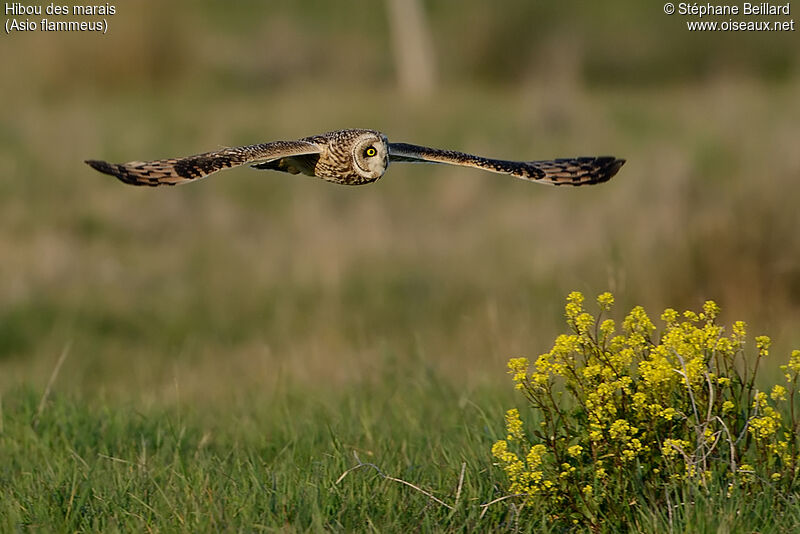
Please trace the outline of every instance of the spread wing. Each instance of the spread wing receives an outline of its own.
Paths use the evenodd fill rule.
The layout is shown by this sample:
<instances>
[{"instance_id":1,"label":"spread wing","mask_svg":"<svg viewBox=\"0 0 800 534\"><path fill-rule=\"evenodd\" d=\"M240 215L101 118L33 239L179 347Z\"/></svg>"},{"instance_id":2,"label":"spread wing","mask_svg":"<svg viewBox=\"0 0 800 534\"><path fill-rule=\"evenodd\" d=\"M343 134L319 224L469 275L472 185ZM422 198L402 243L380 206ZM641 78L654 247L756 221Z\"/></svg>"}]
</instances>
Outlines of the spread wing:
<instances>
[{"instance_id":1,"label":"spread wing","mask_svg":"<svg viewBox=\"0 0 800 534\"><path fill-rule=\"evenodd\" d=\"M568 158L542 161L510 161L491 159L455 151L443 150L403 143L389 143L390 162L409 162L442 163L476 168L492 172L511 175L523 179L554 185L562 185L566 184L576 186L606 182L614 176L625 162L625 160L609 156Z\"/></svg>"},{"instance_id":2,"label":"spread wing","mask_svg":"<svg viewBox=\"0 0 800 534\"><path fill-rule=\"evenodd\" d=\"M292 172L297 168L291 164L295 160L307 160L306 156L318 156L320 149L318 145L307 141L277 141L269 143L229 148L182 158L176 158L143 162L136 161L120 164L116 164L95 160L87 160L86 163L100 172L111 175L128 184L153 186L166 185L174 185L203 178L219 170L246 164L267 164L275 162L270 168Z\"/></svg>"}]
</instances>

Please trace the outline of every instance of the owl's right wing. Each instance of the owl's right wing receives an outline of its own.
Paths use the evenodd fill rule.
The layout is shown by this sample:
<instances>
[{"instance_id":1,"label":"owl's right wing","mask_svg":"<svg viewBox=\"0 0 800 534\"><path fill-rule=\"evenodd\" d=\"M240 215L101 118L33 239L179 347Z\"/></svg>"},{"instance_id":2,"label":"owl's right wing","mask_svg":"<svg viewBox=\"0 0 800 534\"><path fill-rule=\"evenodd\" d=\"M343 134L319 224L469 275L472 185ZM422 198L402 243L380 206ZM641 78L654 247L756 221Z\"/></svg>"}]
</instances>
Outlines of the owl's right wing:
<instances>
[{"instance_id":1,"label":"owl's right wing","mask_svg":"<svg viewBox=\"0 0 800 534\"><path fill-rule=\"evenodd\" d=\"M307 170L307 165L295 165L294 161L306 163L307 158L318 157L321 150L317 144L307 141L278 141L261 144L229 148L182 158L175 158L143 162L139 161L117 164L94 160L86 160L88 165L100 172L114 176L125 183L140 186L174 185L203 178L219 170L247 164L289 172L303 172Z\"/></svg>"},{"instance_id":2,"label":"owl's right wing","mask_svg":"<svg viewBox=\"0 0 800 534\"><path fill-rule=\"evenodd\" d=\"M391 162L410 162L441 163L475 168L501 174L505 174L532 181L552 185L569 185L576 186L600 183L607 181L614 176L626 161L610 156L567 158L538 161L512 161L492 159L465 153L403 143L389 143L389 156Z\"/></svg>"}]
</instances>

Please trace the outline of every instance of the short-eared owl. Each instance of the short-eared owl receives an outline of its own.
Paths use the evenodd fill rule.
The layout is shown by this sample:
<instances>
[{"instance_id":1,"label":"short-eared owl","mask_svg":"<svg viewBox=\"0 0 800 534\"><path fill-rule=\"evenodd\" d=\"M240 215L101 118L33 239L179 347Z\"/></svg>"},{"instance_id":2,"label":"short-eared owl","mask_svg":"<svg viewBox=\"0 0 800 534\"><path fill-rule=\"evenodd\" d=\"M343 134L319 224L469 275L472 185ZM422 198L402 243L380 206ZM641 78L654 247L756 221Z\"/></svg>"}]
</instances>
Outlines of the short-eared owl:
<instances>
[{"instance_id":1,"label":"short-eared owl","mask_svg":"<svg viewBox=\"0 0 800 534\"><path fill-rule=\"evenodd\" d=\"M525 162L490 159L470 154L402 143L390 143L385 135L377 131L362 129L349 129L336 131L292 141L279 141L247 146L228 148L187 157L142 162L137 161L121 164L112 164L104 161L90 160L85 162L98 171L111 175L128 184L153 186L178 184L202 178L222 169L248 164L257 169L268 169L319 177L328 181L348 185L361 185L376 181L383 176L390 162L414 162L441 163L472 167L546 184L575 186L605 182L615 175L625 161L611 156L597 157L584 157Z\"/></svg>"}]
</instances>

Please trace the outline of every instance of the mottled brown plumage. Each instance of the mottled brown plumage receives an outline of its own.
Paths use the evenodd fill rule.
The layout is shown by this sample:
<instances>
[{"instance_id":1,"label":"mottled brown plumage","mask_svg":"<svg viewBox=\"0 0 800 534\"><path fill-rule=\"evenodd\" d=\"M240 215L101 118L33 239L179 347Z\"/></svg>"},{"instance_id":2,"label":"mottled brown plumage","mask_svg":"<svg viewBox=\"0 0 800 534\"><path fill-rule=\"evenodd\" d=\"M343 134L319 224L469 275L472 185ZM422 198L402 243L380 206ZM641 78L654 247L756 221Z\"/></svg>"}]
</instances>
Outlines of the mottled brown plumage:
<instances>
[{"instance_id":1,"label":"mottled brown plumage","mask_svg":"<svg viewBox=\"0 0 800 534\"><path fill-rule=\"evenodd\" d=\"M584 185L605 182L616 174L625 161L611 156L570 158L528 162L491 159L470 154L403 143L389 143L385 135L373 130L350 129L336 131L292 141L282 141L232 148L186 157L144 162L138 161L121 164L112 164L104 161L86 160L87 164L100 172L114 176L128 184L153 186L178 184L202 178L222 169L248 164L257 169L267 169L319 177L328 181L348 185L360 185L372 182L382 177L391 162L409 162L440 163L471 167L551 185Z\"/></svg>"}]
</instances>

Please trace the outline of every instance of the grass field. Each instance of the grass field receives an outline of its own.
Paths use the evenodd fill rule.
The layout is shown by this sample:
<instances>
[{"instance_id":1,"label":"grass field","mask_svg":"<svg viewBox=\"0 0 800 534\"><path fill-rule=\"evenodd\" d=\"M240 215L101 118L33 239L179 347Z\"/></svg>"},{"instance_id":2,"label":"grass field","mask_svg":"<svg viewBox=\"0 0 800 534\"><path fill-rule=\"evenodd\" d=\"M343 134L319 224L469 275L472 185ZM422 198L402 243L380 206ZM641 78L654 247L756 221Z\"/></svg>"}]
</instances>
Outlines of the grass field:
<instances>
[{"instance_id":1,"label":"grass field","mask_svg":"<svg viewBox=\"0 0 800 534\"><path fill-rule=\"evenodd\" d=\"M695 308L711 297L723 307L723 324L740 318L775 341L765 377L774 378L790 350L800 347L800 212L796 209L800 188L800 65L796 35L688 35L668 17L622 1L580 12L509 2L506 10L489 10L476 0L451 20L445 7L429 5L441 73L432 97L408 99L395 87L384 13L352 1L346 9L353 19L321 2L223 9L218 2L121 5L105 41L78 35L4 35L0 90L7 108L0 133L0 531L156 531L353 530L548 531L548 517L522 517L506 503L480 506L506 494L502 474L492 463L490 447L503 433L504 409L519 404L504 368L509 357L544 353L562 328L563 299L570 290L615 292L619 311L640 303L656 316L664 307ZM187 188L131 189L84 166L87 157L121 161L188 154L229 145L303 136L344 127L377 127L393 139L514 159L609 153L629 160L616 179L603 186L562 190L462 169L396 165L375 185L354 189L276 173L235 170ZM674 531L709 532L794 531L799 507L775 517L770 500L726 502L696 500L672 517ZM637 531L669 530L669 518L643 505ZM47 385L61 353L67 354L49 391Z\"/></svg>"},{"instance_id":2,"label":"grass field","mask_svg":"<svg viewBox=\"0 0 800 534\"><path fill-rule=\"evenodd\" d=\"M0 440L4 453L0 523L2 530L93 532L172 531L398 531L411 528L426 531L465 531L518 530L528 532L554 532L549 518L517 514L500 503L484 506L502 494L503 482L485 453L502 430L497 416L510 402L495 390L464 394L448 383L428 376L398 376L384 380L379 389L363 387L321 398L305 391L278 391L267 401L262 396L205 410L146 408L129 403L89 402L54 396L38 417L39 393L23 389L6 393L3 408L3 431ZM800 518L796 505L776 516L773 501L786 497L708 499L697 493L670 518L666 510L633 505L640 520L630 528L645 532L794 532ZM414 488L385 476L415 484ZM360 463L375 465L352 469Z\"/></svg>"}]
</instances>

